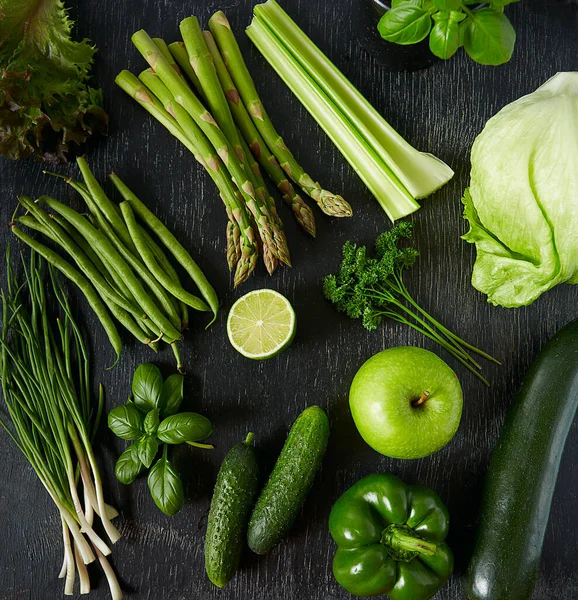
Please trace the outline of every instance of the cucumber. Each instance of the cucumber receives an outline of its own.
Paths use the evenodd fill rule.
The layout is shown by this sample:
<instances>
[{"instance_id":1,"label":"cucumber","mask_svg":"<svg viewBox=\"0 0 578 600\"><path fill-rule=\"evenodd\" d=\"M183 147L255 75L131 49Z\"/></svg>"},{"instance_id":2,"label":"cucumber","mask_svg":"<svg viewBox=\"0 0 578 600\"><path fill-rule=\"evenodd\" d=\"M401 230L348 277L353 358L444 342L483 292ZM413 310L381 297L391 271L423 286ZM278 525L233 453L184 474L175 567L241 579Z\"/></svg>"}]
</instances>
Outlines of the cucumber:
<instances>
[{"instance_id":1,"label":"cucumber","mask_svg":"<svg viewBox=\"0 0 578 600\"><path fill-rule=\"evenodd\" d=\"M542 546L561 457L569 430L578 406L578 321L574 321L557 333L543 349L532 364L510 409L497 447L493 455L485 483L477 539L472 557L463 582L466 600L528 600L532 594L539 565Z\"/></svg>"},{"instance_id":2,"label":"cucumber","mask_svg":"<svg viewBox=\"0 0 578 600\"><path fill-rule=\"evenodd\" d=\"M312 406L303 411L294 424L270 476L258 499L250 519L247 536L249 546L256 554L264 554L270 551L279 541L285 537L294 522L319 470L327 446L329 434L329 423L325 413L319 406Z\"/></svg>"},{"instance_id":3,"label":"cucumber","mask_svg":"<svg viewBox=\"0 0 578 600\"><path fill-rule=\"evenodd\" d=\"M252 506L258 491L258 467L255 451L252 443L253 434L249 433L245 441L236 445L227 453L220 467L211 503L205 541L205 567L208 577L213 584L221 588L229 582L236 572L244 545L246 528Z\"/></svg>"}]
</instances>

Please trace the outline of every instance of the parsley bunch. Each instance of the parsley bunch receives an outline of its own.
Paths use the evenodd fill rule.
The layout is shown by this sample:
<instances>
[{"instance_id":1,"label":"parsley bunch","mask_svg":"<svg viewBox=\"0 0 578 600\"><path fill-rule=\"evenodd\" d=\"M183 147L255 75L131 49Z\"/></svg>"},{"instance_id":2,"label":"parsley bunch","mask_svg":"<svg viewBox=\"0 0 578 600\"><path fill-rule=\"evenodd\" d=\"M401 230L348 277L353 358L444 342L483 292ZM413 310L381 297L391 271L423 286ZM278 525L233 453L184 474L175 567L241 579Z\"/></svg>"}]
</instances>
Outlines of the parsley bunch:
<instances>
[{"instance_id":1,"label":"parsley bunch","mask_svg":"<svg viewBox=\"0 0 578 600\"><path fill-rule=\"evenodd\" d=\"M412 223L402 222L390 230L379 235L375 244L375 258L369 257L365 246L360 246L348 241L343 248L343 259L338 272L325 277L323 288L325 297L333 303L339 311L347 314L350 318L361 319L364 327L369 330L375 330L385 317L410 326L444 348L485 383L489 385L487 381L479 372L481 365L473 359L468 350L494 362L498 362L487 354L466 342L442 325L417 304L408 291L402 279L403 271L414 264L419 254L416 249L409 247L400 247L400 242L412 237Z\"/></svg>"}]
</instances>

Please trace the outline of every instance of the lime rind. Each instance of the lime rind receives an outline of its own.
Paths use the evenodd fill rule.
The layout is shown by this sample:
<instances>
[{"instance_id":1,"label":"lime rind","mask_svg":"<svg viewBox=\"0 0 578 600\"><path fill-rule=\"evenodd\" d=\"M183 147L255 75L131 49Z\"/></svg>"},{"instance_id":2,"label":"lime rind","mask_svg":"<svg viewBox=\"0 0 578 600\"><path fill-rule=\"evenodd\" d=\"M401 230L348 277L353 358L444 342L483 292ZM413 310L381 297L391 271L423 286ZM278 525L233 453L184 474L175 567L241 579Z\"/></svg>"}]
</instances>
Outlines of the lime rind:
<instances>
[{"instance_id":1,"label":"lime rind","mask_svg":"<svg viewBox=\"0 0 578 600\"><path fill-rule=\"evenodd\" d=\"M274 357L288 347L292 341L296 331L296 318L294 310L288 300L281 293L268 289L261 289L252 291L238 299L231 308L227 322L227 330L229 341L236 350L245 357L256 360L262 360Z\"/></svg>"}]
</instances>

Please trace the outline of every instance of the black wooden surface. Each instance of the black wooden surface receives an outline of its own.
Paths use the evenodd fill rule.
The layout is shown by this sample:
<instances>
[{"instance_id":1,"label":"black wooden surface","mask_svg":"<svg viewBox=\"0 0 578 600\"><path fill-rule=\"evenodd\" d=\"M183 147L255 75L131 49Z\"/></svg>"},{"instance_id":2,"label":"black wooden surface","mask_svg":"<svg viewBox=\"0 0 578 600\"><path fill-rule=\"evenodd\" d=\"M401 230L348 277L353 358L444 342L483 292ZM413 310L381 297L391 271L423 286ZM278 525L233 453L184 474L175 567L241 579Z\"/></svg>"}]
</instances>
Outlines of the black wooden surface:
<instances>
[{"instance_id":1,"label":"black wooden surface","mask_svg":"<svg viewBox=\"0 0 578 600\"><path fill-rule=\"evenodd\" d=\"M441 600L462 598L459 579L468 560L484 473L511 398L534 354L559 327L577 316L578 288L564 285L552 290L526 309L508 310L490 306L469 284L474 250L459 239L467 227L461 217L460 196L468 180L470 146L486 120L505 104L533 90L557 71L577 69L578 41L578 6L577 2L525 0L507 9L519 37L512 62L499 68L477 66L462 55L418 73L391 73L357 43L354 31L363 0L285 0L287 10L400 132L419 148L437 154L456 169L456 177L412 217L421 258L406 280L415 297L453 330L503 360L503 366L483 365L493 385L488 389L436 347L403 326L389 323L372 334L333 310L320 294L320 278L339 264L341 243L350 238L369 243L390 223L342 157L242 34L250 19L253 0L199 0L183 3L167 0L81 2L71 2L80 35L89 36L100 49L94 79L103 87L111 119L110 136L93 147L87 158L100 180L113 169L171 226L190 249L216 287L223 304L218 322L206 332L198 320L186 337L182 356L187 369L186 406L209 416L215 425L214 452L180 447L174 454L185 483L186 505L177 517L165 517L152 505L144 478L128 488L116 483L112 474L113 462L125 445L102 427L97 439L109 497L122 513L117 522L123 537L113 550L113 561L127 598L163 600L248 599L326 600L350 597L334 581L330 570L334 547L326 527L332 502L350 485L366 474L383 470L435 488L448 505L453 519L449 542L456 553L456 575L437 597ZM227 11L264 100L286 141L313 176L351 201L355 214L351 220L329 220L317 211L318 235L314 241L300 232L286 207L281 208L295 267L281 269L270 279L261 265L250 282L233 292L223 253L225 216L214 187L187 151L112 83L120 69L142 70L144 63L128 39L140 27L170 42L178 37L178 21L194 12L204 23L217 8ZM206 579L203 566L203 540L209 501L218 466L228 448L253 430L264 473L270 468L291 423L304 407L316 403L327 409L331 423L331 441L322 472L289 538L267 557L245 554L239 573L225 590L217 590ZM348 387L356 370L373 352L404 343L432 348L455 368L463 384L465 396L463 421L453 443L432 457L412 462L386 459L368 448L355 430L348 407ZM0 600L53 600L62 596L62 581L56 578L63 557L59 517L36 477L7 436L0 432ZM297 311L299 332L290 350L269 362L246 361L228 345L225 326L226 312L238 295L258 287L273 287L288 296ZM578 431L574 425L566 447L552 509L535 600L570 600L578 595L578 528L576 524ZM104 369L113 359L106 338L83 302L78 304L93 346L95 380L105 383L108 409L127 399L132 371L144 360L155 360L168 376L174 369L170 350L156 357L129 339L120 365L110 372ZM64 183L42 175L42 165L34 160L16 162L0 159L0 251L11 238L8 223L19 192L34 196L47 193L78 203ZM108 598L107 586L98 568L91 569L94 600ZM73 164L60 172L78 176Z\"/></svg>"}]
</instances>

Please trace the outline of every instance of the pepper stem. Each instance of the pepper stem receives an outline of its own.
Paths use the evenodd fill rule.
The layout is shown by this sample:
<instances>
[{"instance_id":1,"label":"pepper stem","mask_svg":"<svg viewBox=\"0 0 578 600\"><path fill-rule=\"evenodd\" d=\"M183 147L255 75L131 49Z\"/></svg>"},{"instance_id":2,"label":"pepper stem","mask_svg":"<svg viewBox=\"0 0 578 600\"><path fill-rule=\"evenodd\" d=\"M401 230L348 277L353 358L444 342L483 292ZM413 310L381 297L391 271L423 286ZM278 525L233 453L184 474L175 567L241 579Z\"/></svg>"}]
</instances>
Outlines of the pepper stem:
<instances>
[{"instance_id":1,"label":"pepper stem","mask_svg":"<svg viewBox=\"0 0 578 600\"><path fill-rule=\"evenodd\" d=\"M428 556L434 555L437 549L437 545L433 543L425 541L414 533L412 529L406 525L401 525L391 524L382 533L381 542L387 549L390 555L396 560L408 562L420 554Z\"/></svg>"}]
</instances>

